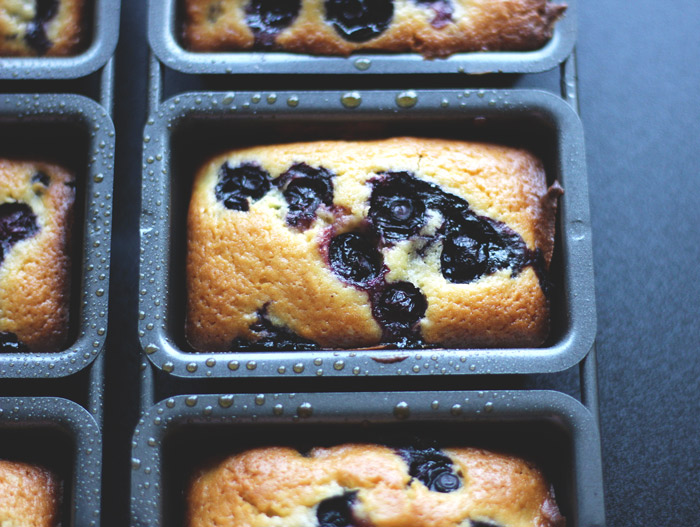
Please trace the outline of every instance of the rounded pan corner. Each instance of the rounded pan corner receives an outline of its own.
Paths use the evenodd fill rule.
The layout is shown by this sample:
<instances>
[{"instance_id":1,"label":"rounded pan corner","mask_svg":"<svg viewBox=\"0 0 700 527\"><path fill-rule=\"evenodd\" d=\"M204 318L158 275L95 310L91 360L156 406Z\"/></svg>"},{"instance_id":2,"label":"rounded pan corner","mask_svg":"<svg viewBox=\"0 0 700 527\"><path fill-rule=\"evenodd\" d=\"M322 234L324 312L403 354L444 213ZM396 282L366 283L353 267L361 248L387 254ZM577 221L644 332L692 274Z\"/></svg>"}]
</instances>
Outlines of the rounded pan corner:
<instances>
[{"instance_id":1,"label":"rounded pan corner","mask_svg":"<svg viewBox=\"0 0 700 527\"><path fill-rule=\"evenodd\" d=\"M121 6L121 0L97 0L94 16L93 32L96 36L89 47L77 55L68 57L0 57L0 79L13 80L50 80L77 79L93 73L105 65L115 52L119 36L119 17Z\"/></svg>"},{"instance_id":2,"label":"rounded pan corner","mask_svg":"<svg viewBox=\"0 0 700 527\"><path fill-rule=\"evenodd\" d=\"M108 315L112 210L113 166L115 143L115 129L108 112L92 99L76 94L10 94L0 96L0 117L4 117L8 122L41 123L49 122L56 126L78 125L84 130L86 139L85 151L91 153L84 169L85 198L81 236L83 249L78 263L81 270L78 286L72 287L72 294L81 296L82 302L73 303L78 312L71 315L77 328L77 334L64 350L46 353L0 353L0 379L56 378L67 377L86 369L105 350Z\"/></svg>"},{"instance_id":3,"label":"rounded pan corner","mask_svg":"<svg viewBox=\"0 0 700 527\"><path fill-rule=\"evenodd\" d=\"M565 15L557 23L551 40L541 49L524 52L488 52L458 53L443 59L428 60L417 54L356 54L349 57L326 57L278 52L192 52L185 49L175 36L176 20L175 0L149 0L148 40L154 53L168 68L187 74L373 74L446 74L537 73L549 71L565 61L573 51L577 37L577 0L568 0Z\"/></svg>"}]
</instances>

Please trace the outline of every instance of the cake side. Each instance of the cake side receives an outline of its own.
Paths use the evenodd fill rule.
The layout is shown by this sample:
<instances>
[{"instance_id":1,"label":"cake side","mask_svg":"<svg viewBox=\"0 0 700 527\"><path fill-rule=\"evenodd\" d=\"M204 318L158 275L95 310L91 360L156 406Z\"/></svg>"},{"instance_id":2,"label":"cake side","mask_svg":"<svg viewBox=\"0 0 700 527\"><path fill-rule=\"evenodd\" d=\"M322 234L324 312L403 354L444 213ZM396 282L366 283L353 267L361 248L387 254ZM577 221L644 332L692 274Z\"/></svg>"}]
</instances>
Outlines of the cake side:
<instances>
[{"instance_id":1,"label":"cake side","mask_svg":"<svg viewBox=\"0 0 700 527\"><path fill-rule=\"evenodd\" d=\"M75 191L74 177L61 167L46 163L26 161L0 160L0 341L5 351L26 349L33 352L52 352L61 350L68 335L70 278L70 264L69 249Z\"/></svg>"},{"instance_id":2,"label":"cake side","mask_svg":"<svg viewBox=\"0 0 700 527\"><path fill-rule=\"evenodd\" d=\"M42 57L60 57L74 55L79 51L84 32L83 23L84 0L0 0L0 56Z\"/></svg>"},{"instance_id":3,"label":"cake side","mask_svg":"<svg viewBox=\"0 0 700 527\"><path fill-rule=\"evenodd\" d=\"M546 272L552 253L557 189L548 189L542 163L524 150L486 144L434 139L397 138L362 142L325 141L257 147L230 152L206 162L195 179L188 217L187 298L186 336L195 349L208 352L235 349L244 341L261 343L273 333L287 333L323 347L346 348L376 346L382 342L421 341L427 344L459 347L538 346L548 334L549 321Z\"/></svg>"},{"instance_id":4,"label":"cake side","mask_svg":"<svg viewBox=\"0 0 700 527\"><path fill-rule=\"evenodd\" d=\"M61 498L61 490L60 483L50 471L37 466L25 463L0 460L0 524L4 527L57 527L59 523L59 506Z\"/></svg>"},{"instance_id":5,"label":"cake side","mask_svg":"<svg viewBox=\"0 0 700 527\"><path fill-rule=\"evenodd\" d=\"M550 486L536 466L520 458L473 448L418 449L414 448L396 449L378 445L348 444L327 448L316 448L303 455L296 450L284 447L259 448L237 454L197 472L187 493L187 527L228 527L306 526L443 527L562 527L566 524L559 512Z\"/></svg>"},{"instance_id":6,"label":"cake side","mask_svg":"<svg viewBox=\"0 0 700 527\"><path fill-rule=\"evenodd\" d=\"M552 36L555 23L565 13L566 5L543 0L383 0L370 2L363 0L297 0L281 3L268 0L186 0L183 36L186 48L196 51L278 50L309 54L345 56L357 51L418 52L429 58L445 57L457 52L480 51L526 51L542 48Z\"/></svg>"}]
</instances>

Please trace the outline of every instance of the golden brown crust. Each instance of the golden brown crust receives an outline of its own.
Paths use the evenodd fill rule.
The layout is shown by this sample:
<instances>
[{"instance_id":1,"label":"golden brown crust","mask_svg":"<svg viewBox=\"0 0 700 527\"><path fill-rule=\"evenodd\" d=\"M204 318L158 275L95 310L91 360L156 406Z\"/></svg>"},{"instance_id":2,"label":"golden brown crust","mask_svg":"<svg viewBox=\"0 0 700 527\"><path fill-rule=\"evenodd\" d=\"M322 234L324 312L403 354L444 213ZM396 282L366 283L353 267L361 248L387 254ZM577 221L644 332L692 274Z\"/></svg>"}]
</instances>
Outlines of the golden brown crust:
<instances>
[{"instance_id":1,"label":"golden brown crust","mask_svg":"<svg viewBox=\"0 0 700 527\"><path fill-rule=\"evenodd\" d=\"M192 346L201 351L227 351L235 338L255 339L249 328L264 308L273 322L325 347L352 348L378 345L383 331L373 317L369 293L340 280L328 265L326 249L329 237L351 231L366 223L372 179L384 171L406 172L468 202L475 213L504 223L523 239L529 250L542 249L548 266L553 240L554 208L550 202L542 163L526 151L494 145L435 139L395 138L386 140L359 142L325 141L260 147L230 152L206 162L196 177L188 216L187 299L186 335ZM533 346L541 344L549 331L548 301L531 266L514 276L508 268L469 283L449 283L440 272L441 240L421 250L418 239L382 247L387 282L408 281L420 289L429 304L419 327L427 344L462 347ZM232 166L255 162L274 179L297 163L326 168L334 175L333 209L321 209L316 220L305 230L290 228L285 219L288 206L280 191L274 188L245 212L226 209L214 196L220 166L228 161Z\"/></svg>"},{"instance_id":2,"label":"golden brown crust","mask_svg":"<svg viewBox=\"0 0 700 527\"><path fill-rule=\"evenodd\" d=\"M34 46L28 43L26 37L32 27L36 10L36 0L0 0L0 56L30 57L35 56L60 57L74 55L80 50L83 33L83 22L84 0L59 0L56 14L43 24L45 35L49 45L45 52L41 52Z\"/></svg>"},{"instance_id":3,"label":"golden brown crust","mask_svg":"<svg viewBox=\"0 0 700 527\"><path fill-rule=\"evenodd\" d=\"M57 527L59 519L59 506L61 498L61 490L60 483L50 471L40 467L24 463L0 460L0 524L4 527Z\"/></svg>"},{"instance_id":4,"label":"golden brown crust","mask_svg":"<svg viewBox=\"0 0 700 527\"><path fill-rule=\"evenodd\" d=\"M13 245L0 264L0 331L13 333L34 352L51 352L60 351L68 336L70 276L69 245L75 192L73 176L59 166L40 162L0 160L0 204L17 202L29 205L36 216L39 229L33 236L22 240ZM41 181L32 181L32 177L39 172L49 177L48 188Z\"/></svg>"},{"instance_id":5,"label":"golden brown crust","mask_svg":"<svg viewBox=\"0 0 700 527\"><path fill-rule=\"evenodd\" d=\"M442 450L452 461L452 469L461 479L461 487L455 491L446 493L432 491L417 479L412 479L405 461L395 450L383 446L363 444L348 444L329 448L315 448L305 457L294 449L283 447L258 448L235 455L214 466L199 471L194 477L188 492L188 527L276 527L317 525L316 508L323 500L358 490L352 513L359 524L377 527L456 527L469 525L468 520L495 522L504 527L563 527L564 521L560 515L550 487L539 470L532 464L516 457L473 448L451 448Z\"/></svg>"},{"instance_id":6,"label":"golden brown crust","mask_svg":"<svg viewBox=\"0 0 700 527\"><path fill-rule=\"evenodd\" d=\"M540 48L551 38L555 22L563 15L567 6L544 0L453 0L454 12L449 23L437 27L432 24L434 13L429 6L419 4L412 0L395 0L394 15L388 28L373 39L358 43L343 39L325 19L324 0L302 0L301 10L293 23L276 36L274 48L287 51L320 55L346 55L358 51L417 52L428 58L445 57L457 52L480 51L526 51ZM187 0L184 33L185 46L194 51L225 51L248 50L255 48L255 37L245 21L245 6L249 0Z\"/></svg>"}]
</instances>

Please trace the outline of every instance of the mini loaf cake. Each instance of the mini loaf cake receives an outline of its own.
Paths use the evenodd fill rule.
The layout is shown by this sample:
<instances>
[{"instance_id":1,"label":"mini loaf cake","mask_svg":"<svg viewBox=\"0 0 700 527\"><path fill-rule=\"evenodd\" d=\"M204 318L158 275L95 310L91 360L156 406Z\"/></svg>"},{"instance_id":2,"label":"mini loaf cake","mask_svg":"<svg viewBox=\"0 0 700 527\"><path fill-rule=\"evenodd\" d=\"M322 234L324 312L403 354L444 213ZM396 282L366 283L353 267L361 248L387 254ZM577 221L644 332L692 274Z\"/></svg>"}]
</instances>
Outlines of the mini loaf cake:
<instances>
[{"instance_id":1,"label":"mini loaf cake","mask_svg":"<svg viewBox=\"0 0 700 527\"><path fill-rule=\"evenodd\" d=\"M82 16L84 0L0 0L0 56L66 56L76 54L80 46L82 29Z\"/></svg>"},{"instance_id":2,"label":"mini loaf cake","mask_svg":"<svg viewBox=\"0 0 700 527\"><path fill-rule=\"evenodd\" d=\"M52 473L40 467L24 463L0 460L0 527L57 527L59 523L59 506L61 498L61 486Z\"/></svg>"},{"instance_id":3,"label":"mini loaf cake","mask_svg":"<svg viewBox=\"0 0 700 527\"><path fill-rule=\"evenodd\" d=\"M18 351L51 352L60 351L65 342L68 332L70 275L68 248L75 190L73 177L60 167L46 163L0 160L0 352Z\"/></svg>"},{"instance_id":4,"label":"mini loaf cake","mask_svg":"<svg viewBox=\"0 0 700 527\"><path fill-rule=\"evenodd\" d=\"M185 0L186 17L184 34L185 46L194 51L224 51L266 49L323 55L348 55L355 51L418 52L429 58L447 56L457 52L478 51L521 51L539 49L551 38L554 24L564 13L567 6L544 0L248 0Z\"/></svg>"},{"instance_id":5,"label":"mini loaf cake","mask_svg":"<svg viewBox=\"0 0 700 527\"><path fill-rule=\"evenodd\" d=\"M306 455L287 447L260 448L235 455L195 475L188 494L188 527L458 527L563 527L565 522L558 509L550 486L536 467L520 458L473 448L427 449L394 449L378 445L348 444L330 448L315 448Z\"/></svg>"},{"instance_id":6,"label":"mini loaf cake","mask_svg":"<svg viewBox=\"0 0 700 527\"><path fill-rule=\"evenodd\" d=\"M298 349L371 347L385 342L398 347L441 346L453 347L538 346L548 335L547 270L553 250L555 209L560 187L547 188L542 163L526 151L494 145L445 140L398 138L363 142L330 141L258 147L230 152L206 162L196 177L189 212L187 271L187 306L186 337L199 352L251 349Z\"/></svg>"}]
</instances>

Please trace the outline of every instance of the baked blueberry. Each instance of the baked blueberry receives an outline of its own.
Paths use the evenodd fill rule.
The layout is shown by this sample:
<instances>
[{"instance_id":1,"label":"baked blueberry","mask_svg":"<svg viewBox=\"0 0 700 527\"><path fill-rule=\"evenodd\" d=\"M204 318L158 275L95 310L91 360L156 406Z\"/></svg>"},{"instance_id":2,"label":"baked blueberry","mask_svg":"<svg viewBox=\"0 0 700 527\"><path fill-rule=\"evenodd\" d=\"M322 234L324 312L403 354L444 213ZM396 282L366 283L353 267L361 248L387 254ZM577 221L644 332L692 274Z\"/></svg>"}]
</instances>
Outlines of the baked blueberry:
<instances>
[{"instance_id":1,"label":"baked blueberry","mask_svg":"<svg viewBox=\"0 0 700 527\"><path fill-rule=\"evenodd\" d=\"M427 301L421 291L415 286L408 282L389 283L379 296L375 305L376 315L382 324L386 325L394 323L409 326L411 326L420 320L424 315L427 308Z\"/></svg>"},{"instance_id":2,"label":"baked blueberry","mask_svg":"<svg viewBox=\"0 0 700 527\"><path fill-rule=\"evenodd\" d=\"M418 232L425 223L426 204L406 178L399 176L389 178L377 184L373 190L370 201L369 219L372 225L381 236L388 241L397 241L408 238Z\"/></svg>"},{"instance_id":3,"label":"baked blueberry","mask_svg":"<svg viewBox=\"0 0 700 527\"><path fill-rule=\"evenodd\" d=\"M18 338L16 334L9 332L2 331L0 334L0 353L26 352L28 350L25 344L22 343Z\"/></svg>"},{"instance_id":4,"label":"baked blueberry","mask_svg":"<svg viewBox=\"0 0 700 527\"><path fill-rule=\"evenodd\" d=\"M267 314L267 305L257 312L258 317L257 321L251 325L249 329L256 335L256 340L250 341L242 338L238 338L233 341L231 345L231 351L257 351L261 350L302 351L311 351L319 349L319 345L310 340L301 337L286 327L276 326L269 318Z\"/></svg>"},{"instance_id":5,"label":"baked blueberry","mask_svg":"<svg viewBox=\"0 0 700 527\"><path fill-rule=\"evenodd\" d=\"M455 283L468 283L480 277L486 272L489 258L489 248L488 244L481 242L466 234L460 234L455 236L448 236L443 243L443 250L441 256L441 269L444 277L449 281Z\"/></svg>"},{"instance_id":6,"label":"baked blueberry","mask_svg":"<svg viewBox=\"0 0 700 527\"><path fill-rule=\"evenodd\" d=\"M15 203L5 203L0 205L0 262L4 261L4 256L14 244L21 240L33 236L39 229L36 216L32 210L27 204L13 202Z\"/></svg>"},{"instance_id":7,"label":"baked blueberry","mask_svg":"<svg viewBox=\"0 0 700 527\"><path fill-rule=\"evenodd\" d=\"M351 527L355 524L352 512L352 506L357 494L356 490L355 492L348 492L340 496L329 498L319 503L317 510L318 527Z\"/></svg>"},{"instance_id":8,"label":"baked blueberry","mask_svg":"<svg viewBox=\"0 0 700 527\"><path fill-rule=\"evenodd\" d=\"M461 487L461 482L459 476L453 472L451 459L437 449L433 448L416 449L416 448L401 449L400 454L409 466L409 475L420 481L428 488L433 491L444 493L453 492Z\"/></svg>"},{"instance_id":9,"label":"baked blueberry","mask_svg":"<svg viewBox=\"0 0 700 527\"><path fill-rule=\"evenodd\" d=\"M250 163L244 163L233 167L227 161L219 169L219 179L215 188L215 194L217 199L222 202L225 207L231 210L244 211L249 211L249 199L256 200L260 199L267 193L271 186L269 174L257 165Z\"/></svg>"},{"instance_id":10,"label":"baked blueberry","mask_svg":"<svg viewBox=\"0 0 700 527\"><path fill-rule=\"evenodd\" d=\"M336 274L346 281L359 286L366 285L380 275L382 267L382 258L380 253L374 245L365 236L352 232L342 234L335 237L330 241L329 250L329 260L331 268Z\"/></svg>"},{"instance_id":11,"label":"baked blueberry","mask_svg":"<svg viewBox=\"0 0 700 527\"><path fill-rule=\"evenodd\" d=\"M392 20L394 7L392 0L324 0L326 18L340 35L347 40L353 42L364 42L375 38L388 28Z\"/></svg>"},{"instance_id":12,"label":"baked blueberry","mask_svg":"<svg viewBox=\"0 0 700 527\"><path fill-rule=\"evenodd\" d=\"M492 520L485 521L481 520L470 520L469 527L503 527L498 523Z\"/></svg>"},{"instance_id":13,"label":"baked blueberry","mask_svg":"<svg viewBox=\"0 0 700 527\"><path fill-rule=\"evenodd\" d=\"M45 28L45 24L55 16L58 10L58 0L36 0L36 6L35 15L32 21L27 24L25 35L25 40L29 46L33 48L39 55L43 55L51 48L51 43L47 36Z\"/></svg>"},{"instance_id":14,"label":"baked blueberry","mask_svg":"<svg viewBox=\"0 0 700 527\"><path fill-rule=\"evenodd\" d=\"M246 6L245 10L246 16L246 22L255 36L256 44L263 47L268 47L273 46L276 35L283 30L291 25L298 15L301 7L301 0L251 0Z\"/></svg>"},{"instance_id":15,"label":"baked blueberry","mask_svg":"<svg viewBox=\"0 0 700 527\"><path fill-rule=\"evenodd\" d=\"M43 172L39 171L36 172L36 173L32 175L31 182L34 183L40 183L47 188L50 184L50 176L49 176Z\"/></svg>"},{"instance_id":16,"label":"baked blueberry","mask_svg":"<svg viewBox=\"0 0 700 527\"><path fill-rule=\"evenodd\" d=\"M451 0L415 0L417 4L428 7L433 10L434 16L430 24L437 29L444 27L452 21L452 17L454 10Z\"/></svg>"},{"instance_id":17,"label":"baked blueberry","mask_svg":"<svg viewBox=\"0 0 700 527\"><path fill-rule=\"evenodd\" d=\"M331 172L322 167L316 168L300 163L293 166L276 180L283 187L283 194L289 206L289 211L285 220L291 225L297 227L307 227L315 220L317 208L323 205L330 207L333 203L333 185Z\"/></svg>"}]
</instances>

